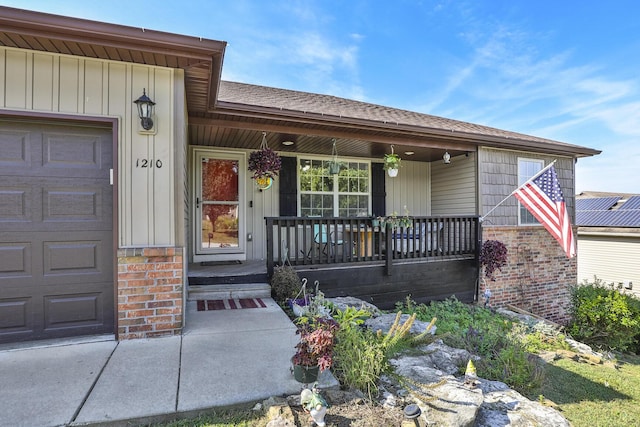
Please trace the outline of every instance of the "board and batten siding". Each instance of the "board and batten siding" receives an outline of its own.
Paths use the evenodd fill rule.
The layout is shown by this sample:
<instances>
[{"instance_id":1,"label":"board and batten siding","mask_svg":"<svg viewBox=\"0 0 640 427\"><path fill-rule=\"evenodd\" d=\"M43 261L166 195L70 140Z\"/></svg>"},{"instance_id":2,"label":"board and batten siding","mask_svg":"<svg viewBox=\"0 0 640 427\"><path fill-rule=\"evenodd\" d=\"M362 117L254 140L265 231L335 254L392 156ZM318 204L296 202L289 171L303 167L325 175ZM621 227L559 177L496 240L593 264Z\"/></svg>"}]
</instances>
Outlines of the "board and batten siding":
<instances>
[{"instance_id":1,"label":"board and batten siding","mask_svg":"<svg viewBox=\"0 0 640 427\"><path fill-rule=\"evenodd\" d=\"M118 164L118 242L120 247L174 246L183 232L182 226L177 224L183 217L178 211L183 193L177 189L176 174L184 166L176 162L176 150L181 151L185 142L184 89L184 77L182 72L169 68L159 67L10 48L0 47L0 77L4 83L0 88L0 108L15 111L22 110L82 117L102 117L117 118ZM156 103L154 120L157 132L153 134L139 134L140 125L134 102L142 93L143 88ZM140 168L142 159L153 160L154 166L161 162L161 168Z\"/></svg>"},{"instance_id":2,"label":"board and batten siding","mask_svg":"<svg viewBox=\"0 0 640 427\"><path fill-rule=\"evenodd\" d=\"M480 215L484 215L496 206L500 204L486 219L487 223L491 225L518 225L518 200L514 197L509 197L501 204L503 200L518 188L518 159L520 158L544 160L545 166L556 159L555 168L571 220L574 225L575 213L575 205L574 160L570 158L514 151L492 149L481 147L478 152L478 163L480 206Z\"/></svg>"},{"instance_id":3,"label":"board and batten siding","mask_svg":"<svg viewBox=\"0 0 640 427\"><path fill-rule=\"evenodd\" d=\"M410 216L426 216L431 215L431 188L429 175L430 175L431 168L429 163L410 161L403 159L397 177L391 178L385 172L386 208L386 215L390 215L396 212L400 217L405 215L405 206Z\"/></svg>"},{"instance_id":4,"label":"board and batten siding","mask_svg":"<svg viewBox=\"0 0 640 427\"><path fill-rule=\"evenodd\" d=\"M432 162L431 170L431 215L465 215L476 214L477 210L476 158L475 153L469 153L469 156L464 155L452 157L450 164L445 164L441 161Z\"/></svg>"},{"instance_id":5,"label":"board and batten siding","mask_svg":"<svg viewBox=\"0 0 640 427\"><path fill-rule=\"evenodd\" d=\"M628 282L633 284L631 292L640 295L640 264L638 260L640 256L640 234L626 236L603 233L592 234L587 231L579 231L577 240L578 254L577 261L578 281L579 285L585 280L593 282L594 276L608 283L618 284Z\"/></svg>"}]
</instances>

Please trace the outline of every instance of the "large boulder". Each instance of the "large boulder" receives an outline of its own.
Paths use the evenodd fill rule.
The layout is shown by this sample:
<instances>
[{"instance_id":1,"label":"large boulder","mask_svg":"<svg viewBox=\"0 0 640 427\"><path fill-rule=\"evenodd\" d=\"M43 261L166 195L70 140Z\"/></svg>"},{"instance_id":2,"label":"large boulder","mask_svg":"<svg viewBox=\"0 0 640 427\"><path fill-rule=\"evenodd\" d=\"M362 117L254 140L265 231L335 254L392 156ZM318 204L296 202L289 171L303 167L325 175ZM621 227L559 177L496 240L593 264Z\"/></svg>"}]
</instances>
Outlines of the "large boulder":
<instances>
[{"instance_id":1,"label":"large boulder","mask_svg":"<svg viewBox=\"0 0 640 427\"><path fill-rule=\"evenodd\" d=\"M477 416L475 427L511 426L516 427L535 427L539 426L550 427L570 427L570 423L556 410L537 402L531 401L514 390L510 389L506 384L496 381L480 380L479 386L483 394L483 402Z\"/></svg>"},{"instance_id":2,"label":"large boulder","mask_svg":"<svg viewBox=\"0 0 640 427\"><path fill-rule=\"evenodd\" d=\"M384 335L390 330L396 319L396 314L390 313L392 314L382 314L374 318L367 319L365 322L366 327L375 332L381 330ZM412 334L417 335L425 332L430 322L424 322L419 320L415 320L409 332ZM400 325L404 324L410 317L407 313L400 316ZM436 327L434 324L428 332L435 335Z\"/></svg>"},{"instance_id":3,"label":"large boulder","mask_svg":"<svg viewBox=\"0 0 640 427\"><path fill-rule=\"evenodd\" d=\"M334 298L326 298L326 300L332 303L334 307L342 311L349 307L353 307L357 309L363 308L369 312L374 317L378 316L382 313L376 306L363 300L353 297L336 297Z\"/></svg>"}]
</instances>

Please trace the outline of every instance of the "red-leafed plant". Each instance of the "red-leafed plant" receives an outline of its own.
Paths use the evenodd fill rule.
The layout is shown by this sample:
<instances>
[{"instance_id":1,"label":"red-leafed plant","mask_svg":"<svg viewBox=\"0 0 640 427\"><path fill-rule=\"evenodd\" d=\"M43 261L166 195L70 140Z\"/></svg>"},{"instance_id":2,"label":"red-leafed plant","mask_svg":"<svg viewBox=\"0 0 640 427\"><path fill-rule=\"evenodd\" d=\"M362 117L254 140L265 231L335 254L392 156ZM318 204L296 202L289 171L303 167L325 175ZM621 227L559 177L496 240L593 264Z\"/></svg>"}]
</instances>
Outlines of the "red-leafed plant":
<instances>
[{"instance_id":1,"label":"red-leafed plant","mask_svg":"<svg viewBox=\"0 0 640 427\"><path fill-rule=\"evenodd\" d=\"M255 179L264 177L273 178L277 176L281 168L281 158L276 152L267 147L264 147L259 150L251 152L248 161L248 169L254 172L253 177Z\"/></svg>"},{"instance_id":2,"label":"red-leafed plant","mask_svg":"<svg viewBox=\"0 0 640 427\"><path fill-rule=\"evenodd\" d=\"M296 332L300 337L299 343L295 346L296 352L292 359L293 364L308 367L318 366L321 372L328 369L333 365L333 352L336 340L335 336L339 328L339 324L335 320L323 317L309 318L301 317L297 323L298 328Z\"/></svg>"},{"instance_id":3,"label":"red-leafed plant","mask_svg":"<svg viewBox=\"0 0 640 427\"><path fill-rule=\"evenodd\" d=\"M491 280L495 280L494 274L496 270L500 270L507 262L507 256L508 252L505 244L497 240L488 240L483 243L479 256L481 265L484 267L485 276Z\"/></svg>"}]
</instances>

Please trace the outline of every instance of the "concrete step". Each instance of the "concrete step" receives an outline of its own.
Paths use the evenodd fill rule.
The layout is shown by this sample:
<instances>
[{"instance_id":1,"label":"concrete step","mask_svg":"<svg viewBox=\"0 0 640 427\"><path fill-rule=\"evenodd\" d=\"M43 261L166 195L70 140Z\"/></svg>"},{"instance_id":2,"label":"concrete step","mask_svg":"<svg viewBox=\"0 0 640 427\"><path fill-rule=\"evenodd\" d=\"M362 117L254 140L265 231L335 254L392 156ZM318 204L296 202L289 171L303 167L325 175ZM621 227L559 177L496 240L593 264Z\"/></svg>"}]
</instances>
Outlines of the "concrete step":
<instances>
[{"instance_id":1,"label":"concrete step","mask_svg":"<svg viewBox=\"0 0 640 427\"><path fill-rule=\"evenodd\" d=\"M267 298L271 297L271 289L269 284L265 283L245 283L241 284L202 285L189 285L188 290L188 301L207 299L209 300L226 299L257 298Z\"/></svg>"}]
</instances>

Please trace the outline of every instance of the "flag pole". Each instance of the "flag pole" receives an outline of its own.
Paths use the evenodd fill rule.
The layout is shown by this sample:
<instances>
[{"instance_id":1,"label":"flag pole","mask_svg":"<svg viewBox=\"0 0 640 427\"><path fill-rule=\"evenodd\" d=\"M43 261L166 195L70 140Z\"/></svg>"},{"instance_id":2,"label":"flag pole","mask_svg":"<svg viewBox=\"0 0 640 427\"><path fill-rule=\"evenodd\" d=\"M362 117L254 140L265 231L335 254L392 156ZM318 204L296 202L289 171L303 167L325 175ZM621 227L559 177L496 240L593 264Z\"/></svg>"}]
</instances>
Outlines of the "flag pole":
<instances>
[{"instance_id":1,"label":"flag pole","mask_svg":"<svg viewBox=\"0 0 640 427\"><path fill-rule=\"evenodd\" d=\"M483 222L486 217L490 214L502 204L519 190L519 189L535 179L546 171L556 163L557 159L555 159L548 165L526 181L515 189L514 191L507 196L484 215L478 221Z\"/></svg>"}]
</instances>

